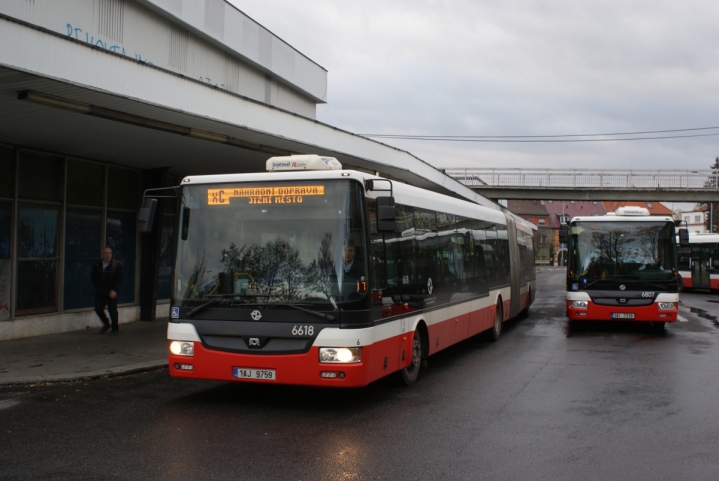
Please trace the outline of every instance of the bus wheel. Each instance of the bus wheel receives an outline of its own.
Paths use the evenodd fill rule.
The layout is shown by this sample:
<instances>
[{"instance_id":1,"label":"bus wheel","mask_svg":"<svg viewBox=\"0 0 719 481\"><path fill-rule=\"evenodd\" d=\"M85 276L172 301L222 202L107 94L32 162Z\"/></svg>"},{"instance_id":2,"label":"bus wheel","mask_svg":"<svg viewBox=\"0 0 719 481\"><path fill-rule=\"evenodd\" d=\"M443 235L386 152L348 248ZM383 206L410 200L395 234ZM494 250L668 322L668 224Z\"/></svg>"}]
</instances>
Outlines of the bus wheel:
<instances>
[{"instance_id":1,"label":"bus wheel","mask_svg":"<svg viewBox=\"0 0 719 481\"><path fill-rule=\"evenodd\" d=\"M410 366L406 367L401 370L402 381L408 386L414 384L418 377L422 362L423 353L422 350L422 338L419 327L414 331L412 347L412 357Z\"/></svg>"},{"instance_id":2,"label":"bus wheel","mask_svg":"<svg viewBox=\"0 0 719 481\"><path fill-rule=\"evenodd\" d=\"M490 335L490 340L494 342L498 340L500 337L502 329L502 324L503 320L502 309L501 301L498 301L496 308L495 317L495 321L492 329Z\"/></svg>"},{"instance_id":3,"label":"bus wheel","mask_svg":"<svg viewBox=\"0 0 719 481\"><path fill-rule=\"evenodd\" d=\"M667 331L665 326L665 322L661 322L655 321L656 322L652 322L652 326L657 334L662 335L666 335Z\"/></svg>"}]
</instances>

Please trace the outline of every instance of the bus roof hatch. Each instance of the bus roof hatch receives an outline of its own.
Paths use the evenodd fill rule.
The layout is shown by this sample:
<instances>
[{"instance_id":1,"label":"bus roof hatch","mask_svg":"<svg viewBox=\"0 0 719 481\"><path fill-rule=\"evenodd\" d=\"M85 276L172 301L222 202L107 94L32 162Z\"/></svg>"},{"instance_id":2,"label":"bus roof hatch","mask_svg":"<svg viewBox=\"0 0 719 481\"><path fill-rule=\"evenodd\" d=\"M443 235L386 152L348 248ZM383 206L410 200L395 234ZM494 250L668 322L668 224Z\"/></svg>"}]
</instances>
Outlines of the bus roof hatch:
<instances>
[{"instance_id":1,"label":"bus roof hatch","mask_svg":"<svg viewBox=\"0 0 719 481\"><path fill-rule=\"evenodd\" d=\"M617 208L615 214L618 216L650 216L648 209L635 206L626 206Z\"/></svg>"},{"instance_id":2,"label":"bus roof hatch","mask_svg":"<svg viewBox=\"0 0 719 481\"><path fill-rule=\"evenodd\" d=\"M275 171L315 170L341 170L342 166L336 158L330 157L325 157L312 154L306 155L296 155L276 157L269 158L266 162L266 170L270 172Z\"/></svg>"}]
</instances>

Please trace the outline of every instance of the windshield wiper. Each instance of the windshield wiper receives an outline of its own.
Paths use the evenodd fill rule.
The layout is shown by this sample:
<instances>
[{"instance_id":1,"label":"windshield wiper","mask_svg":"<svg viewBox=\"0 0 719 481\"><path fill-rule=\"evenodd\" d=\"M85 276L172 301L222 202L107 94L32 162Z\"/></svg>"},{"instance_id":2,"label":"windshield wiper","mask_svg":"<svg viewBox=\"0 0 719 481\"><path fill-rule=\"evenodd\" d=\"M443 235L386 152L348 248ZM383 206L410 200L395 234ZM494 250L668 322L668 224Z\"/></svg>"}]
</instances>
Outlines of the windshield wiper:
<instances>
[{"instance_id":1,"label":"windshield wiper","mask_svg":"<svg viewBox=\"0 0 719 481\"><path fill-rule=\"evenodd\" d=\"M193 309L187 314L188 318L192 318L194 315L212 305L218 302L221 298L217 297L218 298L214 298L207 302L198 306Z\"/></svg>"},{"instance_id":2,"label":"windshield wiper","mask_svg":"<svg viewBox=\"0 0 719 481\"><path fill-rule=\"evenodd\" d=\"M207 296L212 298L211 300L205 303L198 306L190 311L187 315L191 317L217 302L222 299L230 297L240 298L241 297L273 297L269 295L243 295L235 293L230 294L222 294Z\"/></svg>"},{"instance_id":3,"label":"windshield wiper","mask_svg":"<svg viewBox=\"0 0 719 481\"><path fill-rule=\"evenodd\" d=\"M336 317L316 311L304 308L296 304L288 303L263 303L252 303L240 304L243 306L288 306L293 308L307 313L328 321L332 322L336 321Z\"/></svg>"},{"instance_id":4,"label":"windshield wiper","mask_svg":"<svg viewBox=\"0 0 719 481\"><path fill-rule=\"evenodd\" d=\"M286 305L293 308L307 313L328 321L333 322L337 320L334 316L326 314L316 311L307 309L299 306L295 304L287 303Z\"/></svg>"},{"instance_id":5,"label":"windshield wiper","mask_svg":"<svg viewBox=\"0 0 719 481\"><path fill-rule=\"evenodd\" d=\"M603 278L599 278L591 282L590 282L584 286L585 288L590 286L598 282L603 281L608 281L621 279L626 277L630 277L635 278L631 280L638 280L640 279L636 276L629 274L619 275L621 274L616 274L614 275L609 275Z\"/></svg>"}]
</instances>

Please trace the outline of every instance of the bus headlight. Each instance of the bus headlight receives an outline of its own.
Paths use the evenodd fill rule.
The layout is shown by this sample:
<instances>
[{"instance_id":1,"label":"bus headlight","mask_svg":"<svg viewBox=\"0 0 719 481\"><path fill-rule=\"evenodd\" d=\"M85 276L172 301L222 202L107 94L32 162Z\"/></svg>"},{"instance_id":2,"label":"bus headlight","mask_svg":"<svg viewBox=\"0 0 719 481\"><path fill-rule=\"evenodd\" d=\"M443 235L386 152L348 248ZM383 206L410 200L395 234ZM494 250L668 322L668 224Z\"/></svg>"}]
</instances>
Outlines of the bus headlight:
<instances>
[{"instance_id":1,"label":"bus headlight","mask_svg":"<svg viewBox=\"0 0 719 481\"><path fill-rule=\"evenodd\" d=\"M319 348L319 359L321 363L357 363L361 361L361 347L353 347L351 348Z\"/></svg>"},{"instance_id":2,"label":"bus headlight","mask_svg":"<svg viewBox=\"0 0 719 481\"><path fill-rule=\"evenodd\" d=\"M574 308L586 308L589 306L588 305L587 301L572 301L571 303L571 307Z\"/></svg>"},{"instance_id":3,"label":"bus headlight","mask_svg":"<svg viewBox=\"0 0 719 481\"><path fill-rule=\"evenodd\" d=\"M658 309L661 310L675 310L676 308L676 303L670 302L662 302L658 303Z\"/></svg>"},{"instance_id":4,"label":"bus headlight","mask_svg":"<svg viewBox=\"0 0 719 481\"><path fill-rule=\"evenodd\" d=\"M169 348L170 352L175 355L188 356L194 356L194 342L178 341L171 341Z\"/></svg>"}]
</instances>

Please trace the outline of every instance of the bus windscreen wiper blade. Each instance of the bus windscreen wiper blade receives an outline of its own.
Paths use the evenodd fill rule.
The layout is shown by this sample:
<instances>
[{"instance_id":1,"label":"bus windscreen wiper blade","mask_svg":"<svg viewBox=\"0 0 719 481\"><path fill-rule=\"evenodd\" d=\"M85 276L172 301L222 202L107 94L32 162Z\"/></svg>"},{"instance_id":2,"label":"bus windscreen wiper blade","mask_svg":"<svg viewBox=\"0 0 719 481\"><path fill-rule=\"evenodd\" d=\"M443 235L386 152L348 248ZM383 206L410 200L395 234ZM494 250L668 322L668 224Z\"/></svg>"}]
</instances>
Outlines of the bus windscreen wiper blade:
<instances>
[{"instance_id":1,"label":"bus windscreen wiper blade","mask_svg":"<svg viewBox=\"0 0 719 481\"><path fill-rule=\"evenodd\" d=\"M609 275L603 278L599 278L594 280L595 281L590 282L584 286L585 288L590 286L598 282L603 281L620 280L624 278L633 278L630 280L640 280L637 276L630 274L616 274L614 275Z\"/></svg>"},{"instance_id":2,"label":"bus windscreen wiper blade","mask_svg":"<svg viewBox=\"0 0 719 481\"><path fill-rule=\"evenodd\" d=\"M320 318L331 322L335 322L336 318L334 316L315 311L304 308L294 304L287 303L286 305L295 309L302 311Z\"/></svg>"},{"instance_id":3,"label":"bus windscreen wiper blade","mask_svg":"<svg viewBox=\"0 0 719 481\"><path fill-rule=\"evenodd\" d=\"M190 318L210 306L220 301L222 298L233 297L239 296L236 294L222 294L220 295L213 295L211 299L203 304L200 305L188 312L187 316Z\"/></svg>"},{"instance_id":4,"label":"bus windscreen wiper blade","mask_svg":"<svg viewBox=\"0 0 719 481\"><path fill-rule=\"evenodd\" d=\"M266 306L287 306L299 310L328 321L332 322L336 322L336 317L316 311L304 308L296 304L288 303L263 303L249 303L241 304L241 306Z\"/></svg>"}]
</instances>

